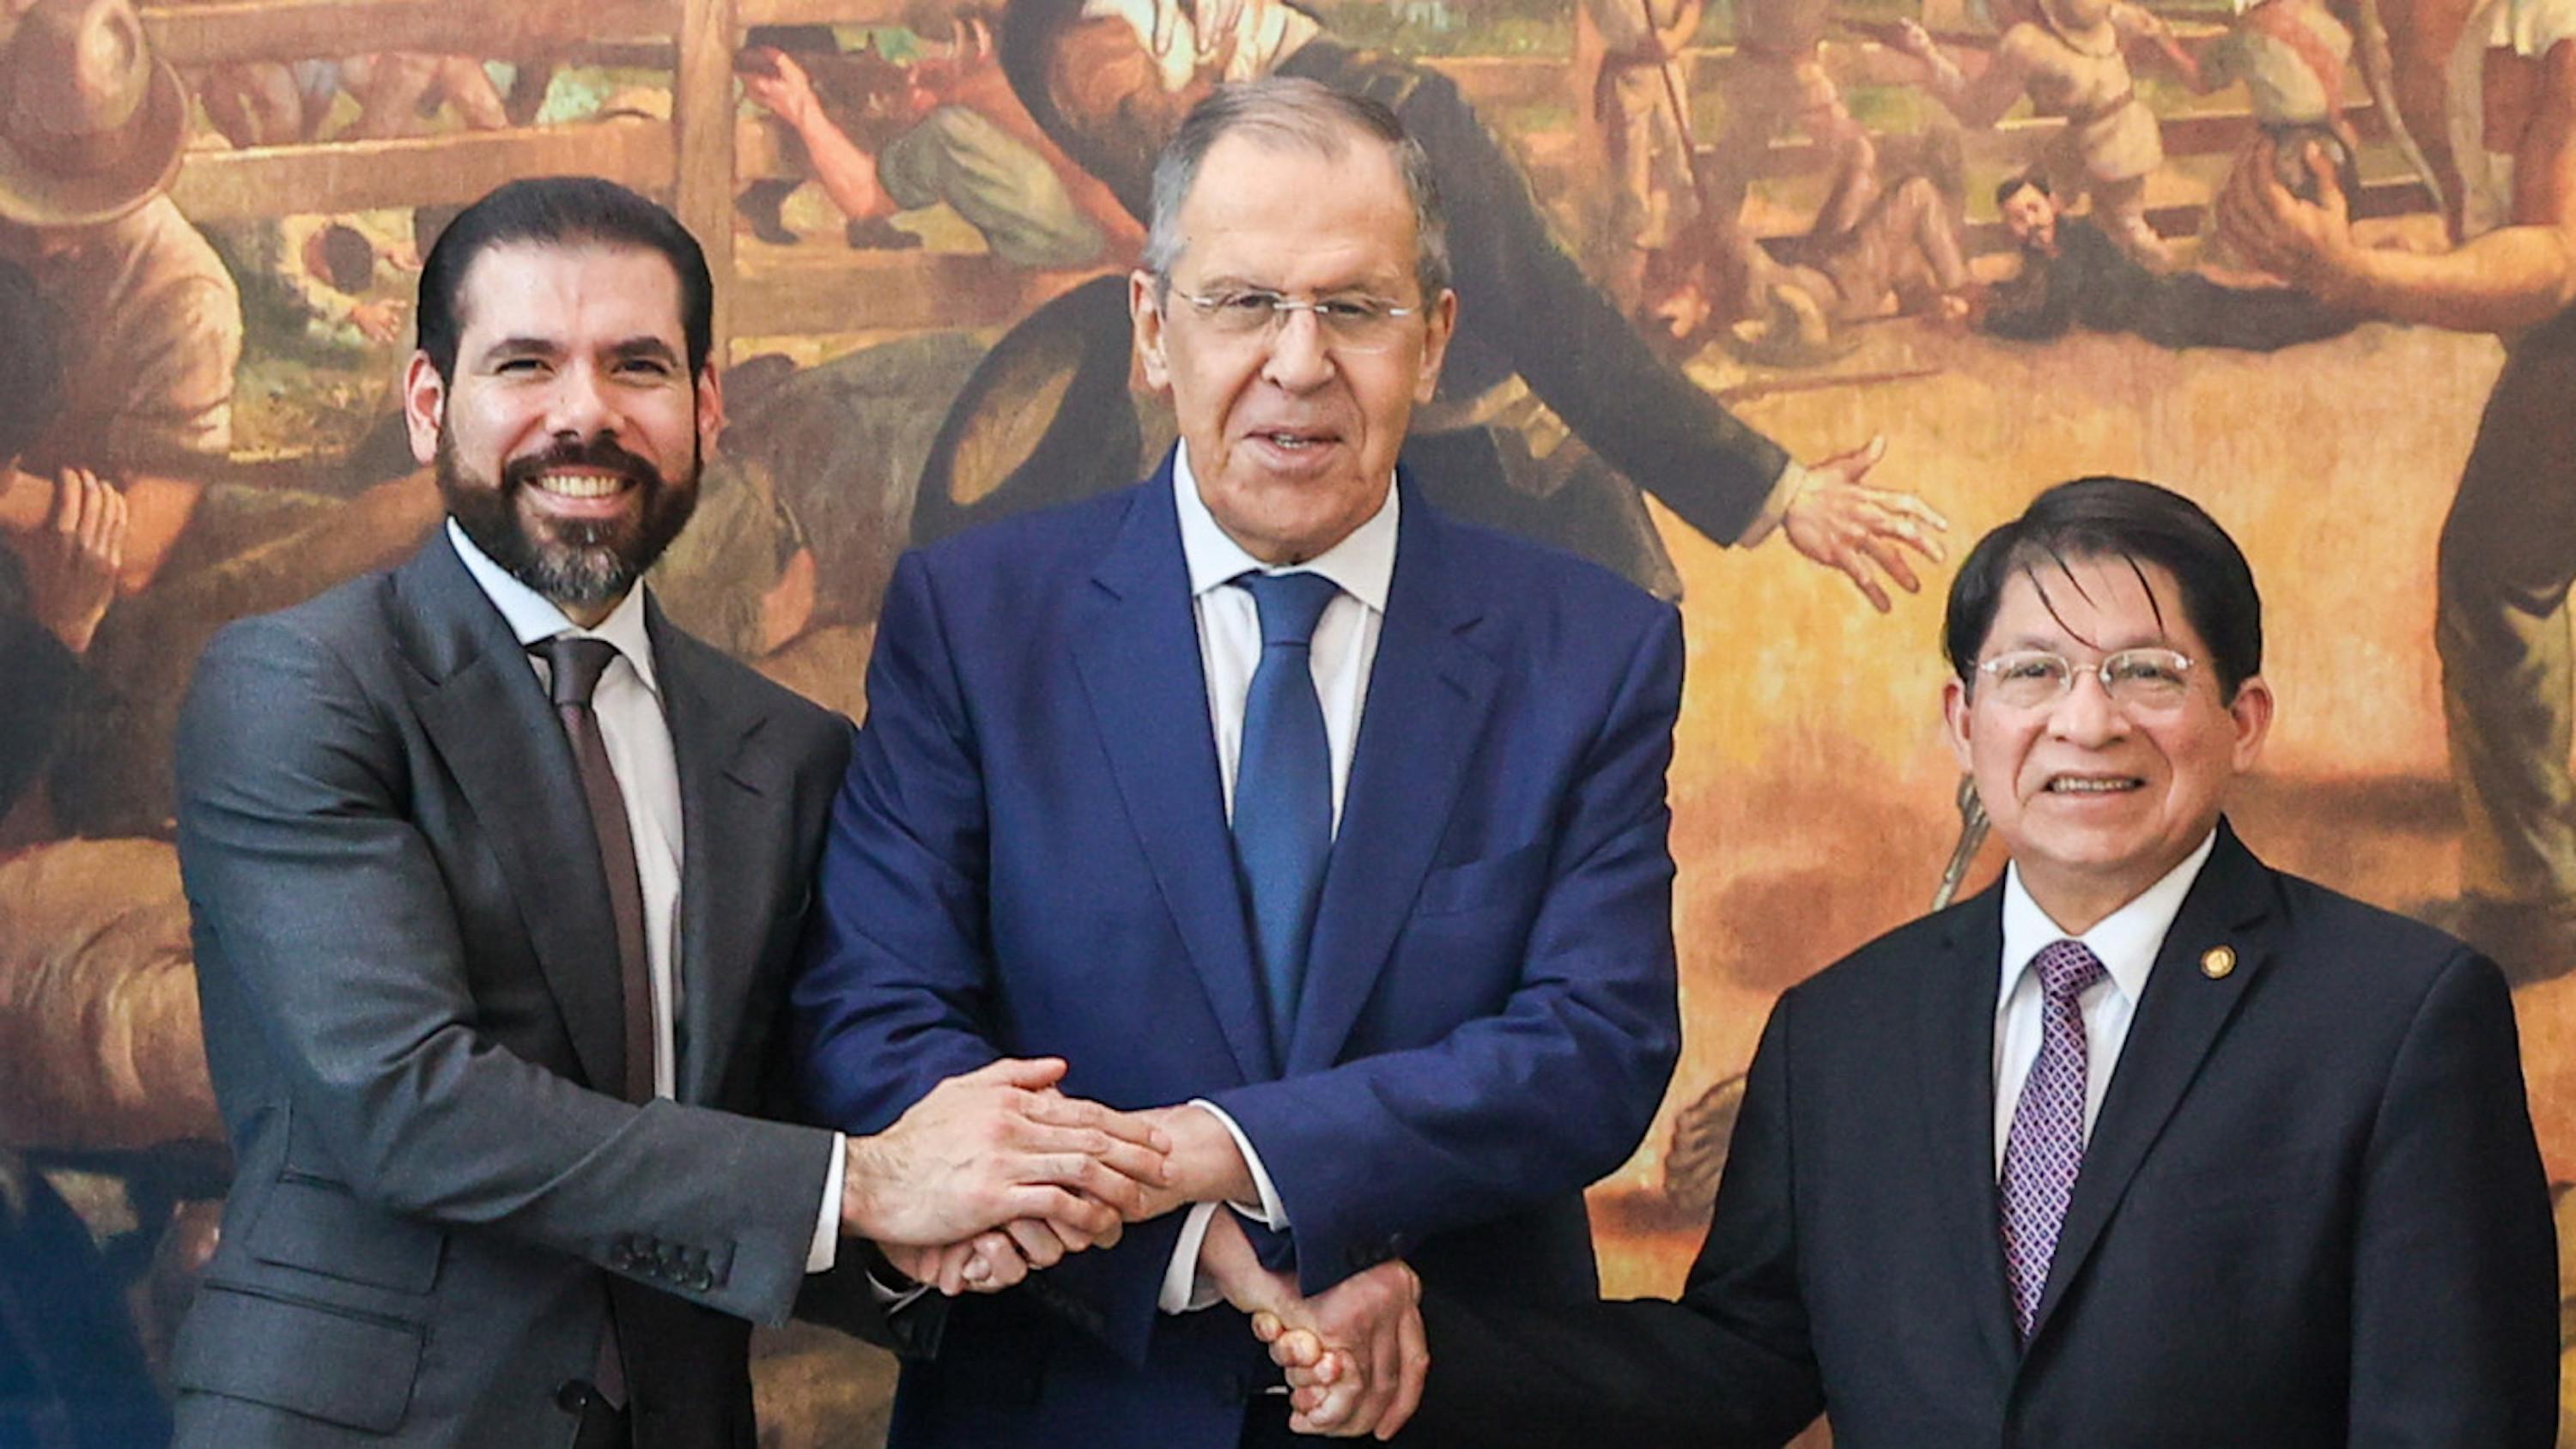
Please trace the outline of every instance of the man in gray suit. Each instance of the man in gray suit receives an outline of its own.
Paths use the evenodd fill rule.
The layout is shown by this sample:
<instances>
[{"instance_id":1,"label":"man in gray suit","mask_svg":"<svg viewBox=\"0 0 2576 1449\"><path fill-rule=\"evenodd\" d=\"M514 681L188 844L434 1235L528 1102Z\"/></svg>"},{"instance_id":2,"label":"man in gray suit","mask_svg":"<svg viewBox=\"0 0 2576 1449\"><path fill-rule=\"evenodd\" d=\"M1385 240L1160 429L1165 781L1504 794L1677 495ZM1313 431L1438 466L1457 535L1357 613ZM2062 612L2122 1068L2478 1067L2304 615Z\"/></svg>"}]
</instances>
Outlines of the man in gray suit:
<instances>
[{"instance_id":1,"label":"man in gray suit","mask_svg":"<svg viewBox=\"0 0 2576 1449\"><path fill-rule=\"evenodd\" d=\"M709 354L710 280L697 246L665 211L606 181L553 177L507 185L458 217L426 263L404 403L415 454L436 464L449 523L409 563L219 634L200 663L179 733L179 849L194 926L208 1058L238 1162L219 1248L172 1355L181 1444L752 1445L746 1354L750 1321L783 1321L811 1271L873 1269L833 1299L872 1337L907 1339L903 1273L957 1291L1107 1240L1163 1174L1163 1140L1141 1123L1053 1091L1063 1063L1004 1061L947 1082L881 1135L860 1139L744 1116L764 1104L770 1032L849 727L668 625L637 578L685 523L722 408Z\"/></svg>"}]
</instances>

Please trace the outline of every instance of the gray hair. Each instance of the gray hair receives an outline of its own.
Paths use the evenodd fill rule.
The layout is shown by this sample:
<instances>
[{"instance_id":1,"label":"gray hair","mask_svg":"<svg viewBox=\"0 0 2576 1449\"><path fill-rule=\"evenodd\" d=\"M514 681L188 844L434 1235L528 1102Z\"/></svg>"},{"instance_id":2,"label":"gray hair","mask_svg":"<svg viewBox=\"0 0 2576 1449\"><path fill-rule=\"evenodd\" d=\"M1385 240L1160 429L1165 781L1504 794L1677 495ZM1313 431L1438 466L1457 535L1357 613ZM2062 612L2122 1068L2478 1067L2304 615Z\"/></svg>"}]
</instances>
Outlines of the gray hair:
<instances>
[{"instance_id":1,"label":"gray hair","mask_svg":"<svg viewBox=\"0 0 2576 1449\"><path fill-rule=\"evenodd\" d=\"M1449 286L1450 266L1444 213L1427 156L1388 107L1371 98L1336 90L1304 77L1268 77L1223 85L1195 105L1158 157L1153 174L1150 219L1141 265L1157 281L1158 295L1166 293L1185 244L1177 220L1208 153L1220 138L1240 131L1272 144L1297 147L1334 160L1346 154L1354 134L1381 142L1392 151L1414 214L1417 250L1415 272L1425 306Z\"/></svg>"}]
</instances>

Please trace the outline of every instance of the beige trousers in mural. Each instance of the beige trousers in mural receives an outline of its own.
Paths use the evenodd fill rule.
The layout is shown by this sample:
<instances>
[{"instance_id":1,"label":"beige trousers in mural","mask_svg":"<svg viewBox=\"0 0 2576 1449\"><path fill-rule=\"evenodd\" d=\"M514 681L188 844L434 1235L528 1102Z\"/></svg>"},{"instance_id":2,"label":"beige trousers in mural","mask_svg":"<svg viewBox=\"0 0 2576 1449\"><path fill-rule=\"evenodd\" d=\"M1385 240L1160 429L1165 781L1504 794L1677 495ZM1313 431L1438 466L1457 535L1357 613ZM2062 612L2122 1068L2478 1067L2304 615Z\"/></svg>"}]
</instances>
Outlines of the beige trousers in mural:
<instances>
[{"instance_id":1,"label":"beige trousers in mural","mask_svg":"<svg viewBox=\"0 0 2576 1449\"><path fill-rule=\"evenodd\" d=\"M2452 767L2465 817L2462 868L2463 893L2490 900L2576 909L2576 785L2570 775L2571 732L2576 732L2576 676L2566 602L2576 571L2576 367L2576 309L2517 339L2486 407L2440 542L2436 639L2442 665Z\"/></svg>"}]
</instances>

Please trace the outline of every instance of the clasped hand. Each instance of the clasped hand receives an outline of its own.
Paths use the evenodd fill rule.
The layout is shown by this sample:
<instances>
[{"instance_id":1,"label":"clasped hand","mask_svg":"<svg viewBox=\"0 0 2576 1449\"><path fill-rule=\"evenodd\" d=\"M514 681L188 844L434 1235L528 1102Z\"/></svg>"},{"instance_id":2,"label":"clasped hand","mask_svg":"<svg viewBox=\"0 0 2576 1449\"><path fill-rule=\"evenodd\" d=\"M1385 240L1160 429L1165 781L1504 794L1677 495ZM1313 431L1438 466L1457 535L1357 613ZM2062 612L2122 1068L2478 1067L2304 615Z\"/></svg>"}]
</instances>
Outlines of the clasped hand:
<instances>
[{"instance_id":1,"label":"clasped hand","mask_svg":"<svg viewBox=\"0 0 2576 1449\"><path fill-rule=\"evenodd\" d=\"M1391 1439L1418 1407L1430 1360L1419 1308L1419 1279L1405 1263L1392 1260L1355 1274L1312 1298L1301 1294L1294 1277L1265 1269L1231 1213L1220 1212L1211 1220L1198 1265L1235 1308L1251 1316L1254 1334L1264 1342L1290 1385L1290 1428L1300 1434Z\"/></svg>"},{"instance_id":2,"label":"clasped hand","mask_svg":"<svg viewBox=\"0 0 2576 1449\"><path fill-rule=\"evenodd\" d=\"M1072 1252L1116 1242L1125 1223L1147 1217L1148 1193L1159 1193L1169 1181L1170 1136L1146 1118L1065 1096L1056 1089L1067 1067L1060 1059L1002 1060L942 1082L883 1133L848 1141L841 1209L843 1231L873 1240L895 1269L946 1294L1003 1289Z\"/></svg>"}]
</instances>

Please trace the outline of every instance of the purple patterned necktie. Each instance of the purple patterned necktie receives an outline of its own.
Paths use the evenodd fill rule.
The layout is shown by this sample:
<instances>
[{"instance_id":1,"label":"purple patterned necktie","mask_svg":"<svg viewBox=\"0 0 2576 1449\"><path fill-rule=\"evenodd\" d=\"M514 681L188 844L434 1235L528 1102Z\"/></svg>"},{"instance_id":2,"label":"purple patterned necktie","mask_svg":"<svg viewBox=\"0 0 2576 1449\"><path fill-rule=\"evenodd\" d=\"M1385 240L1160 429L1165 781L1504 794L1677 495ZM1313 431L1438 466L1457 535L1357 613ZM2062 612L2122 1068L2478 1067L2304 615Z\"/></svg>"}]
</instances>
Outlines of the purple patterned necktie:
<instances>
[{"instance_id":1,"label":"purple patterned necktie","mask_svg":"<svg viewBox=\"0 0 2576 1449\"><path fill-rule=\"evenodd\" d=\"M2087 1041L2079 994L2106 974L2100 961L2081 941L2060 940L2039 951L2033 962L2043 992L2041 1045L2016 1104L2008 1133L2000 1185L2002 1241L2018 1331L2024 1343L2029 1338L2084 1150L2084 1109L2087 1085Z\"/></svg>"}]
</instances>

